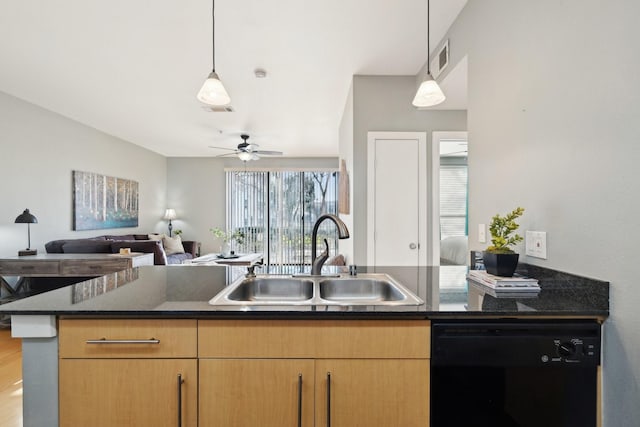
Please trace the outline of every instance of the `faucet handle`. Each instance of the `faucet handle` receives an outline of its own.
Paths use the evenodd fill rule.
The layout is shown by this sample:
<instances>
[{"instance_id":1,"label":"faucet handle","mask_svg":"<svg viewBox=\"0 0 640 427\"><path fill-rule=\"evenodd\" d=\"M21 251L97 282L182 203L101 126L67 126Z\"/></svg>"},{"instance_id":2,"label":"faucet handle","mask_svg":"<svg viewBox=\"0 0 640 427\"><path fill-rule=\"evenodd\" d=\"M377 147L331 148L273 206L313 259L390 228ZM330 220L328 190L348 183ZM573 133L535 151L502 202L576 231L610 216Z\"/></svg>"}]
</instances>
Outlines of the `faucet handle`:
<instances>
[{"instance_id":1,"label":"faucet handle","mask_svg":"<svg viewBox=\"0 0 640 427\"><path fill-rule=\"evenodd\" d=\"M245 275L246 278L256 278L255 269L257 266L258 268L263 266L263 264L259 262L258 262L247 267L247 272Z\"/></svg>"}]
</instances>

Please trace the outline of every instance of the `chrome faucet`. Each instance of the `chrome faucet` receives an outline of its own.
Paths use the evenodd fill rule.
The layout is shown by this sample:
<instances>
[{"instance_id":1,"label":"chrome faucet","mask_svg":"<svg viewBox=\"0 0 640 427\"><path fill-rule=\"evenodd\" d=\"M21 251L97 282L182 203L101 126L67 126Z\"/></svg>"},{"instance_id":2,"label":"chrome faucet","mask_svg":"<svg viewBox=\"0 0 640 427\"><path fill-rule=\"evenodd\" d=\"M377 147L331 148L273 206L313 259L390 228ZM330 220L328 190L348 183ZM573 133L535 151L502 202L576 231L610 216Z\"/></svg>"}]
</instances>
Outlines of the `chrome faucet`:
<instances>
[{"instance_id":1,"label":"chrome faucet","mask_svg":"<svg viewBox=\"0 0 640 427\"><path fill-rule=\"evenodd\" d=\"M329 247L326 239L324 239L325 249L318 258L317 254L316 245L318 228L323 221L327 219L331 220L336 225L338 232L338 239L346 239L350 237L348 229L346 225L338 216L331 214L322 214L317 220L314 225L312 233L312 256L312 264L311 275L320 275L322 267L328 258Z\"/></svg>"}]
</instances>

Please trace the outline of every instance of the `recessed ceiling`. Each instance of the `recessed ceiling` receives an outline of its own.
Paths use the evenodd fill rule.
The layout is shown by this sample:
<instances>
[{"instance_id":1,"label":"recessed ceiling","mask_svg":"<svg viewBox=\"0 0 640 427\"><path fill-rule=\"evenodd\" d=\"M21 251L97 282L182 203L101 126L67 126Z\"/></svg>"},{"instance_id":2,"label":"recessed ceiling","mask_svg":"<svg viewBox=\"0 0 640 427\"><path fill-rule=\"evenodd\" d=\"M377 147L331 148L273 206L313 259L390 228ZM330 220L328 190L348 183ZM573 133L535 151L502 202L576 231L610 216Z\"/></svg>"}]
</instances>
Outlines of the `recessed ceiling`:
<instances>
[{"instance_id":1,"label":"recessed ceiling","mask_svg":"<svg viewBox=\"0 0 640 427\"><path fill-rule=\"evenodd\" d=\"M195 96L211 68L211 2L207 0L183 2L160 0L153 2L134 0L93 1L79 0L3 1L0 5L0 91L4 92L166 156L212 156L222 153L207 147L211 145L236 147L241 133L248 132L261 149L285 151L285 156L337 156L339 123L353 75L415 75L426 61L426 0L332 0L318 1L286 0L216 0L216 70L231 96L234 113L207 113ZM432 0L431 5L431 45L435 48L467 0ZM253 73L257 67L267 71L267 78L257 79Z\"/></svg>"}]
</instances>

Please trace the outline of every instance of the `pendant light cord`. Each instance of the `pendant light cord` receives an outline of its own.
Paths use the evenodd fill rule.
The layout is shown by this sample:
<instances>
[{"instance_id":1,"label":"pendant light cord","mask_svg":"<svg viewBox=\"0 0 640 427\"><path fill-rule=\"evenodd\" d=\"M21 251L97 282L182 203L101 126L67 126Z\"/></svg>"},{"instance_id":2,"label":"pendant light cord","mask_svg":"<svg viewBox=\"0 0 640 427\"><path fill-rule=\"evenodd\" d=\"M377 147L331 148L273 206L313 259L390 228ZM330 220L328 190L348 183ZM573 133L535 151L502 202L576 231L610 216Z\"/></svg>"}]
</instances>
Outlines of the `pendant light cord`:
<instances>
[{"instance_id":1,"label":"pendant light cord","mask_svg":"<svg viewBox=\"0 0 640 427\"><path fill-rule=\"evenodd\" d=\"M215 72L215 0L212 0L212 72Z\"/></svg>"},{"instance_id":2,"label":"pendant light cord","mask_svg":"<svg viewBox=\"0 0 640 427\"><path fill-rule=\"evenodd\" d=\"M430 70L430 18L430 0L427 0L427 74L431 75Z\"/></svg>"}]
</instances>

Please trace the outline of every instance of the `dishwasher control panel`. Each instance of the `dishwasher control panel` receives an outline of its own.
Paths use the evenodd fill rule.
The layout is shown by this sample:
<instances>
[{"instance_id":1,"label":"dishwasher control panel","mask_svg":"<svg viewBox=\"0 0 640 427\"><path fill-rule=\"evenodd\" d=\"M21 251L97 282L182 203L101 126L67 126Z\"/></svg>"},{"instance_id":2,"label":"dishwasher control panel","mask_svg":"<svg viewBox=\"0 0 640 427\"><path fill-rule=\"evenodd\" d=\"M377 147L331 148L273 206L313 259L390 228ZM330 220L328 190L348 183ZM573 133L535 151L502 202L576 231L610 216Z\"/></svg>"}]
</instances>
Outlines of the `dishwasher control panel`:
<instances>
[{"instance_id":1,"label":"dishwasher control panel","mask_svg":"<svg viewBox=\"0 0 640 427\"><path fill-rule=\"evenodd\" d=\"M600 364L601 325L594 321L576 322L546 321L494 321L454 322L432 322L432 365L465 366L550 366L567 365L596 366Z\"/></svg>"}]
</instances>

